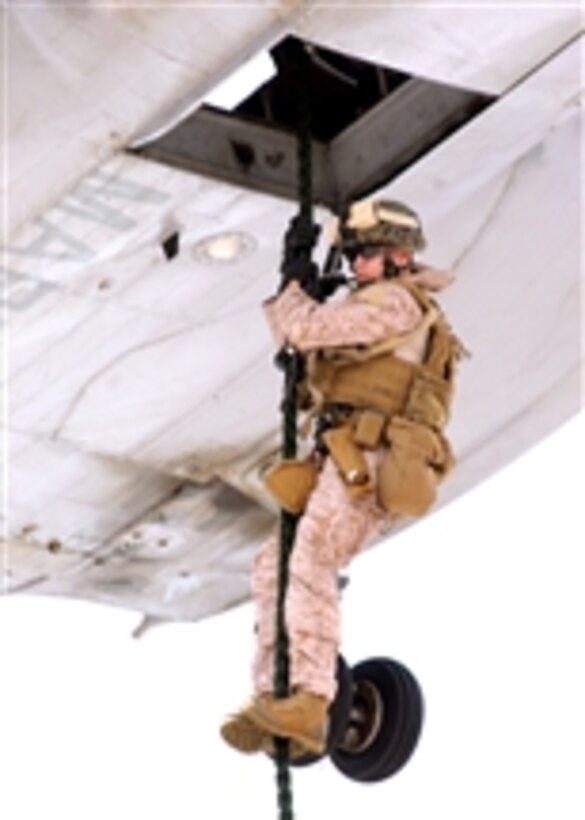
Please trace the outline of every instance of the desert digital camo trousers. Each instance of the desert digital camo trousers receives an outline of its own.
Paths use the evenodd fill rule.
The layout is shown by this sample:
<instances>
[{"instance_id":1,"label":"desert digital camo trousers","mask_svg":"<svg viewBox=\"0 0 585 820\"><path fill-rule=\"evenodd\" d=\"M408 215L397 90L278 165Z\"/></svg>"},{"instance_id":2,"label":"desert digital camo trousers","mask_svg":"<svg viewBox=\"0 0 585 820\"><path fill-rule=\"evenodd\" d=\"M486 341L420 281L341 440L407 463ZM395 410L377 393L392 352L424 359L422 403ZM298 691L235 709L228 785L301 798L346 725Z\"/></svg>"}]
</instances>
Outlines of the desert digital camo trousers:
<instances>
[{"instance_id":1,"label":"desert digital camo trousers","mask_svg":"<svg viewBox=\"0 0 585 820\"><path fill-rule=\"evenodd\" d=\"M327 458L297 529L289 566L289 578L285 602L285 620L289 639L290 685L333 699L336 689L335 673L340 641L340 616L337 574L380 530L388 515L376 504L374 492L355 499L351 497L331 458ZM260 549L255 558L252 573L252 594L256 609L256 651L252 671L255 695L273 691L274 685L277 579L279 547L275 534ZM371 469L375 469L377 453L366 453Z\"/></svg>"}]
</instances>

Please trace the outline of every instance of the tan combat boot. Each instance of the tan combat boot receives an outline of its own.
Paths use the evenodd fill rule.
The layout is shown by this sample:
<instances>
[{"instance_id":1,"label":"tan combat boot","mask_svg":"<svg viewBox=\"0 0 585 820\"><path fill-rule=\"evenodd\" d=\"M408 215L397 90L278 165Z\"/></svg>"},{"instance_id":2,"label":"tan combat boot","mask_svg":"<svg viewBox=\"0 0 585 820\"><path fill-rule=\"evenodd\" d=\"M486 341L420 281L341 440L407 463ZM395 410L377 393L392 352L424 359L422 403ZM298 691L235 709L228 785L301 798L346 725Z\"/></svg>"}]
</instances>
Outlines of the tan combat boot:
<instances>
[{"instance_id":1,"label":"tan combat boot","mask_svg":"<svg viewBox=\"0 0 585 820\"><path fill-rule=\"evenodd\" d=\"M259 752L263 752L271 756L275 756L274 736L257 725L248 715L248 709L244 708L237 713L227 717L220 727L220 734L225 741L236 750L248 754ZM305 756L307 752L304 746L292 741L289 747L289 760L297 760Z\"/></svg>"},{"instance_id":2,"label":"tan combat boot","mask_svg":"<svg viewBox=\"0 0 585 820\"><path fill-rule=\"evenodd\" d=\"M301 690L286 698L276 698L272 695L265 694L255 698L251 706L246 713L256 726L273 736L285 737L297 742L304 750L317 755L324 754L326 747L328 707L330 702L324 697L305 690Z\"/></svg>"},{"instance_id":3,"label":"tan combat boot","mask_svg":"<svg viewBox=\"0 0 585 820\"><path fill-rule=\"evenodd\" d=\"M244 753L253 753L263 750L263 746L266 741L266 732L253 722L248 715L248 706L238 712L227 717L220 727L220 734L227 743L235 749Z\"/></svg>"}]
</instances>

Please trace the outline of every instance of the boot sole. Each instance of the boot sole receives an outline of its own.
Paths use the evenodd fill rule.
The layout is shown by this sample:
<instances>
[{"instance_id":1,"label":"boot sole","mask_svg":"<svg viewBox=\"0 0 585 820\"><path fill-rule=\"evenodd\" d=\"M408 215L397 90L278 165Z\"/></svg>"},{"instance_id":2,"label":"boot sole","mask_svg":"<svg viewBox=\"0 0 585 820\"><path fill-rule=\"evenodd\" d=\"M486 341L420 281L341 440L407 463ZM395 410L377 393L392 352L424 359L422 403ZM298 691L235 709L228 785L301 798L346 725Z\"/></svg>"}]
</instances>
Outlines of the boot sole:
<instances>
[{"instance_id":1,"label":"boot sole","mask_svg":"<svg viewBox=\"0 0 585 820\"><path fill-rule=\"evenodd\" d=\"M230 720L220 727L220 734L223 740L232 748L244 754L264 753L273 758L276 753L274 742L274 735L271 731L263 729L249 718L245 719L247 724L243 725L244 719L239 717L239 726L235 726L235 721ZM304 746L291 739L291 744L289 750L289 760L294 761L306 756L307 750Z\"/></svg>"}]
</instances>

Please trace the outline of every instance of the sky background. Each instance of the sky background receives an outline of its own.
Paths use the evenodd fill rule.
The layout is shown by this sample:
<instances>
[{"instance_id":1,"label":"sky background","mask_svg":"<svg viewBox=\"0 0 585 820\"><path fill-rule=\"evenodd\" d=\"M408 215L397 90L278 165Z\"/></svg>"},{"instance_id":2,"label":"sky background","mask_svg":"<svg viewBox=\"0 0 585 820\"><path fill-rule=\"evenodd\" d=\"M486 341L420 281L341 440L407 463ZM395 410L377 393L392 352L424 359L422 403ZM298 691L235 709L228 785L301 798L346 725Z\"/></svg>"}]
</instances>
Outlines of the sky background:
<instances>
[{"instance_id":1,"label":"sky background","mask_svg":"<svg viewBox=\"0 0 585 820\"><path fill-rule=\"evenodd\" d=\"M529 818L584 820L583 772L585 737L584 579L583 468L585 417L583 412L514 463L456 501L359 558L351 565L349 586L344 595L344 655L350 664L378 654L393 657L411 667L424 689L427 715L419 747L407 767L381 784L362 785L346 779L326 760L293 773L295 816L298 820L376 818L399 820L523 820ZM48 816L68 820L277 818L274 766L266 757L240 755L223 744L217 732L220 719L248 696L253 613L249 604L199 623L159 626L137 640L130 637L140 615L84 602L17 595L0 601L2 663L1 701L0 815L5 820L31 820Z\"/></svg>"}]
</instances>

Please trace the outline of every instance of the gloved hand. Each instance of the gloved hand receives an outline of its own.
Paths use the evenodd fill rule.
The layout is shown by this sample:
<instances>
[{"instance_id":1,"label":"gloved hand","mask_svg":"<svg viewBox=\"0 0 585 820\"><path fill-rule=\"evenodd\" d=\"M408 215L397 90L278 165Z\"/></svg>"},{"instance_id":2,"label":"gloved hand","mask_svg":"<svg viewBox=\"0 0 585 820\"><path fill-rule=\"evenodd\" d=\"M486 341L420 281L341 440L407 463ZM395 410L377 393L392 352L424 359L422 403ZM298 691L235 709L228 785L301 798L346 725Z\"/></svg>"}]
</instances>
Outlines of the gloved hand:
<instances>
[{"instance_id":1,"label":"gloved hand","mask_svg":"<svg viewBox=\"0 0 585 820\"><path fill-rule=\"evenodd\" d=\"M340 286L347 285L347 280L345 276L341 275L320 276L318 267L315 263L302 260L298 260L291 263L287 269L286 275L283 274L280 291L284 289L290 281L294 280L298 282L301 288L313 299L318 302L325 302Z\"/></svg>"},{"instance_id":2,"label":"gloved hand","mask_svg":"<svg viewBox=\"0 0 585 820\"><path fill-rule=\"evenodd\" d=\"M327 275L319 276L311 281L310 289L305 291L314 299L319 302L324 302L340 287L348 284L347 278L341 274L336 275Z\"/></svg>"},{"instance_id":3,"label":"gloved hand","mask_svg":"<svg viewBox=\"0 0 585 820\"><path fill-rule=\"evenodd\" d=\"M319 272L317 265L309 259L299 259L290 259L281 269L282 275L279 291L284 290L291 281L297 281L301 288L309 295L315 298L314 294L316 290L315 285Z\"/></svg>"},{"instance_id":4,"label":"gloved hand","mask_svg":"<svg viewBox=\"0 0 585 820\"><path fill-rule=\"evenodd\" d=\"M318 276L318 269L311 259L311 255L320 233L320 227L314 224L310 218L302 215L297 215L291 219L284 238L284 251L281 272L282 276L280 290L284 289L292 280L298 281L301 286L307 293L312 282Z\"/></svg>"},{"instance_id":5,"label":"gloved hand","mask_svg":"<svg viewBox=\"0 0 585 820\"><path fill-rule=\"evenodd\" d=\"M312 298L316 301L323 302L328 298L342 285L347 284L346 277L340 274L319 275L319 268L311 259L311 253L317 241L321 228L306 217L298 215L291 219L285 237L284 255L281 270L282 277L279 292L283 290L291 281L297 281L302 289Z\"/></svg>"},{"instance_id":6,"label":"gloved hand","mask_svg":"<svg viewBox=\"0 0 585 820\"><path fill-rule=\"evenodd\" d=\"M298 214L290 220L289 226L285 234L284 241L284 245L285 251L284 255L285 261L289 258L296 258L310 255L316 244L321 230L320 226L314 223L310 217L304 215Z\"/></svg>"}]
</instances>

